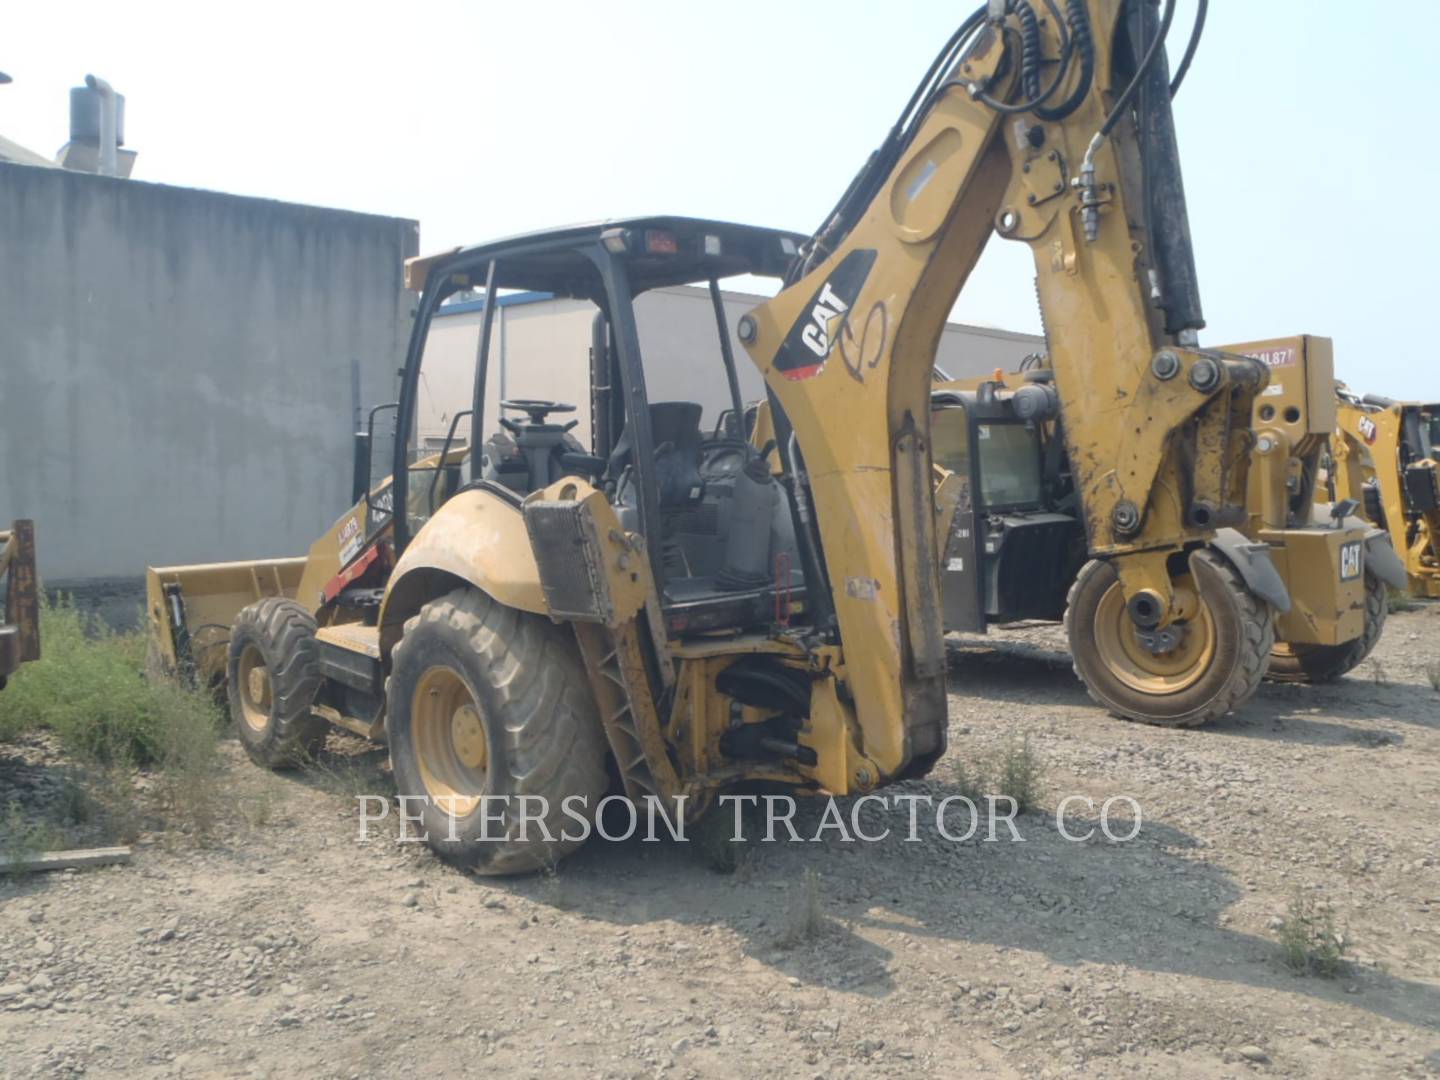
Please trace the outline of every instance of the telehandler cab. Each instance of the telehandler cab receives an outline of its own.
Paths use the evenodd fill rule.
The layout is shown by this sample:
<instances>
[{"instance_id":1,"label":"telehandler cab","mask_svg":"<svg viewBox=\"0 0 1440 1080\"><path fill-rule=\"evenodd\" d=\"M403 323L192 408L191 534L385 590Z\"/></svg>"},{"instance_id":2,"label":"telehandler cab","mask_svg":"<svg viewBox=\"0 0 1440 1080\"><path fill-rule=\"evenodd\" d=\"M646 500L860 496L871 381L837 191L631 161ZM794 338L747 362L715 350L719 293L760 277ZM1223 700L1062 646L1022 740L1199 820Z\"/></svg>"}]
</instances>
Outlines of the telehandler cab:
<instances>
[{"instance_id":1,"label":"telehandler cab","mask_svg":"<svg viewBox=\"0 0 1440 1080\"><path fill-rule=\"evenodd\" d=\"M163 664L204 668L224 644L229 699L247 749L263 765L294 763L316 748L328 721L387 738L399 794L421 798L430 845L487 872L519 872L554 860L582 842L566 819L590 814L614 783L632 798L686 796L684 814L694 817L724 788L756 781L842 796L927 772L946 749L947 699L929 430L931 365L946 316L991 234L1031 247L1074 481L1083 494L1094 595L1128 615L1138 647L1153 651L1201 613L1200 595L1221 615L1205 689L1187 708L1198 712L1250 675L1239 646L1270 634L1268 603L1209 546L1216 528L1244 519L1250 413L1268 373L1261 362L1197 346L1201 317L1175 140L1164 40L1173 17L1146 0L1065 0L990 2L968 17L942 50L894 126L813 238L681 218L640 219L538 234L411 262L408 280L421 294L398 402L391 482L371 488L304 559L151 571L149 605ZM697 402L652 401L645 387L664 357L642 354L635 299L656 286L743 274L783 275L783 289L740 319L735 332L765 381L775 439L761 451L745 441L728 333L718 335L732 418L704 424ZM515 402L531 419L493 444L485 402L493 317L502 289L539 289L596 304L589 452L555 445L558 403ZM457 290L482 287L486 306L468 415L428 458L417 443L415 415L427 335L440 304ZM506 454L545 442L521 471Z\"/></svg>"},{"instance_id":2,"label":"telehandler cab","mask_svg":"<svg viewBox=\"0 0 1440 1080\"><path fill-rule=\"evenodd\" d=\"M1332 447L1327 493L1332 500L1353 499L1360 503L1364 516L1389 533L1393 544L1404 560L1408 591L1416 597L1440 598L1440 404L1404 402L1373 395L1358 396L1340 387L1336 433Z\"/></svg>"},{"instance_id":3,"label":"telehandler cab","mask_svg":"<svg viewBox=\"0 0 1440 1080\"><path fill-rule=\"evenodd\" d=\"M1332 348L1329 339L1304 336L1229 346L1224 351L1263 360L1270 369L1270 381L1255 403L1246 520L1216 532L1212 552L1247 580L1274 610L1273 641L1267 655L1262 634L1247 641L1245 682L1234 697L1174 721L1172 701L1200 683L1216 659L1215 636L1223 620L1201 593L1201 616L1179 627L1167 650L1134 648L1133 631L1114 599L1081 612L1087 590L1082 499L1073 482L1063 436L1065 417L1052 392L1053 374L1038 354L1021 373L946 382L935 387L932 435L941 475L936 497L945 543L941 564L947 629L983 633L991 625L1027 620L1065 620L1077 672L1099 702L1126 719L1155 723L1199 724L1242 702L1266 674L1277 681L1320 682L1337 678L1356 666L1375 648L1385 623L1385 584L1404 579L1400 563L1383 532L1354 516L1355 504L1315 504L1317 476L1335 421ZM1093 673L1097 659L1117 671L1131 694L1124 698L1097 693Z\"/></svg>"}]
</instances>

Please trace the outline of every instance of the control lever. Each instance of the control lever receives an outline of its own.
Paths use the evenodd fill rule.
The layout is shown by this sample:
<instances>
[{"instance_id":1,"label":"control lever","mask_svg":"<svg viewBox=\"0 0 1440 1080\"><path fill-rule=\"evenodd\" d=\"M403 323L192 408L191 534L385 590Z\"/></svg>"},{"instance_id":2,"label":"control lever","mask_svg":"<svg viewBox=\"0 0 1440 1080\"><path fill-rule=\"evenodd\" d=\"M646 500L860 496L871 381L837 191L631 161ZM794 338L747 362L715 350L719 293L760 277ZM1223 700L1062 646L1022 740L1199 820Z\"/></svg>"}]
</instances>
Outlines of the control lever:
<instances>
[{"instance_id":1,"label":"control lever","mask_svg":"<svg viewBox=\"0 0 1440 1080\"><path fill-rule=\"evenodd\" d=\"M567 470L579 475L595 477L603 475L607 464L604 459L598 456L575 452L565 451L560 456L561 465Z\"/></svg>"}]
</instances>

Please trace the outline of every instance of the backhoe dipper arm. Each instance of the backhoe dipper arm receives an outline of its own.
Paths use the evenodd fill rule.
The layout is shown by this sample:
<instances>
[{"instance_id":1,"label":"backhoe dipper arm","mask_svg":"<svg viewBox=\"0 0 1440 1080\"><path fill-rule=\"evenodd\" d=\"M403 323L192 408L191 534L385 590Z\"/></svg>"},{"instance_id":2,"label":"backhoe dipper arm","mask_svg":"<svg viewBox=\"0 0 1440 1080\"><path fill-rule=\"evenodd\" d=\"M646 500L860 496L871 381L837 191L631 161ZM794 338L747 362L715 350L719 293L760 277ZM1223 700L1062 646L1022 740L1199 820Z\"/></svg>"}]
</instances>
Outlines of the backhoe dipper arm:
<instances>
[{"instance_id":1,"label":"backhoe dipper arm","mask_svg":"<svg viewBox=\"0 0 1440 1080\"><path fill-rule=\"evenodd\" d=\"M1082 499L1091 553L1113 558L1135 618L1159 627L1182 615L1166 560L1242 514L1250 403L1266 377L1262 363L1196 348L1201 320L1173 134L1162 29L1155 0L1068 0L1063 23L1055 0L992 0L957 31L899 122L799 261L787 288L741 320L739 335L793 429L803 460L865 752L886 778L922 771L945 747L944 653L928 439L932 363L946 318L992 232L1031 246L1069 456Z\"/></svg>"}]
</instances>

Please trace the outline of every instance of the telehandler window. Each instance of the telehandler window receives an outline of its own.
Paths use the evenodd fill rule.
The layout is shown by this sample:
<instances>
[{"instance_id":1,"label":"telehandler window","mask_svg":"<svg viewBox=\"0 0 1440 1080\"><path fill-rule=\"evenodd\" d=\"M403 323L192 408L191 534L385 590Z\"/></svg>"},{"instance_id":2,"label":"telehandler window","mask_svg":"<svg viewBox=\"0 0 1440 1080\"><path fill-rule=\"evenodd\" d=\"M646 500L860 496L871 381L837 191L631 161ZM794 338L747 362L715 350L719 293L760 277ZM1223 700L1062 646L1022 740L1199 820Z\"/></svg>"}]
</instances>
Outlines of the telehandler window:
<instances>
[{"instance_id":1,"label":"telehandler window","mask_svg":"<svg viewBox=\"0 0 1440 1080\"><path fill-rule=\"evenodd\" d=\"M933 410L931 424L932 456L934 463L951 472L969 477L969 435L967 414L963 408L951 407Z\"/></svg>"},{"instance_id":2,"label":"telehandler window","mask_svg":"<svg viewBox=\"0 0 1440 1080\"><path fill-rule=\"evenodd\" d=\"M952 406L933 411L931 424L932 460L940 467L978 482L978 506L986 510L1036 508L1043 503L1042 456L1039 433L1032 422L1012 420L972 420L964 407ZM978 455L977 476L972 476L972 446Z\"/></svg>"},{"instance_id":3,"label":"telehandler window","mask_svg":"<svg viewBox=\"0 0 1440 1080\"><path fill-rule=\"evenodd\" d=\"M979 453L981 501L987 509L1031 507L1040 505L1043 495L1041 476L1041 452L1038 432L1032 422L977 422L975 443Z\"/></svg>"}]
</instances>

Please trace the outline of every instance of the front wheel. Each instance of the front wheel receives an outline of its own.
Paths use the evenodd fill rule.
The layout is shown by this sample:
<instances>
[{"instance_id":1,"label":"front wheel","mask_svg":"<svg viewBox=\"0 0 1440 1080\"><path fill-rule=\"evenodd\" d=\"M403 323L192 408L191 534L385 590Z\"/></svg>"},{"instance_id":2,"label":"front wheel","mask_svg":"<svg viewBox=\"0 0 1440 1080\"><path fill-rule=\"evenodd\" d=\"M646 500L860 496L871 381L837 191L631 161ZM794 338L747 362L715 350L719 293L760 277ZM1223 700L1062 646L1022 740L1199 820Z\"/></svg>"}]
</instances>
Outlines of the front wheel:
<instances>
[{"instance_id":1,"label":"front wheel","mask_svg":"<svg viewBox=\"0 0 1440 1080\"><path fill-rule=\"evenodd\" d=\"M1388 612L1386 584L1367 571L1365 578L1365 614L1362 634L1353 640L1334 645L1324 645L1278 642L1272 652L1267 677L1275 682L1320 684L1336 681L1352 670L1370 655L1381 637Z\"/></svg>"},{"instance_id":2,"label":"front wheel","mask_svg":"<svg viewBox=\"0 0 1440 1080\"><path fill-rule=\"evenodd\" d=\"M1163 726L1197 727L1228 713L1250 697L1263 677L1275 638L1270 605L1249 591L1239 574L1222 557L1211 551L1196 551L1190 558L1191 573L1176 580L1176 587L1195 591L1196 615L1177 625L1180 637L1169 651L1154 652L1138 638L1115 567L1103 559L1085 564L1069 592L1065 621L1076 673L1092 699L1121 719Z\"/></svg>"},{"instance_id":3,"label":"front wheel","mask_svg":"<svg viewBox=\"0 0 1440 1080\"><path fill-rule=\"evenodd\" d=\"M320 684L315 619L304 607L292 599L269 596L245 607L233 622L228 647L226 692L239 739L252 761L272 770L304 765L323 747L328 725L310 709Z\"/></svg>"},{"instance_id":4,"label":"front wheel","mask_svg":"<svg viewBox=\"0 0 1440 1080\"><path fill-rule=\"evenodd\" d=\"M408 623L393 653L392 671L386 685L387 725L392 765L402 809L423 828L427 843L442 857L489 875L522 873L552 865L582 844L610 782L606 766L607 745L583 664L565 629L537 616L506 607L475 589L462 588L430 603Z\"/></svg>"}]
</instances>

